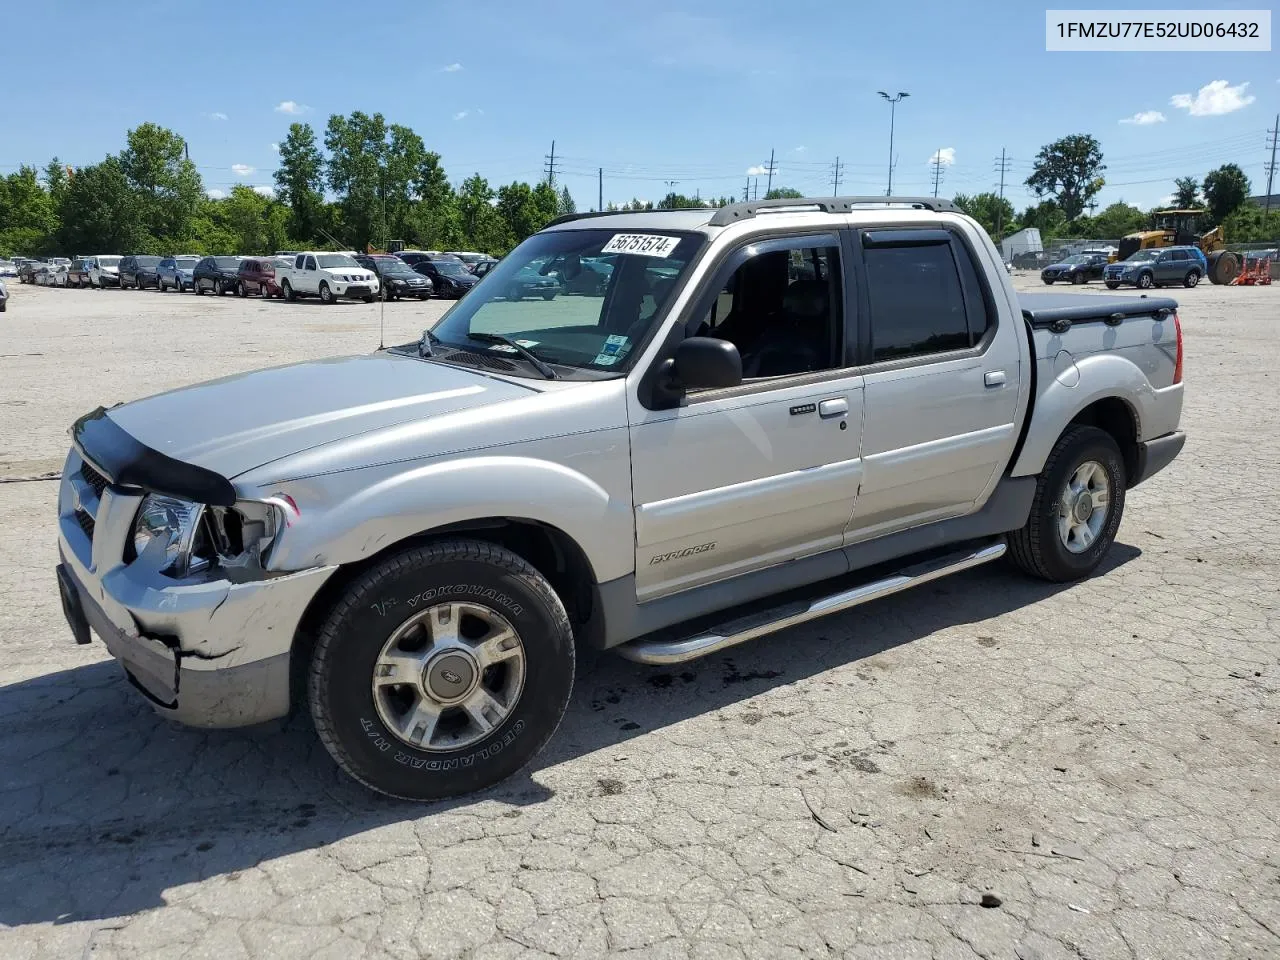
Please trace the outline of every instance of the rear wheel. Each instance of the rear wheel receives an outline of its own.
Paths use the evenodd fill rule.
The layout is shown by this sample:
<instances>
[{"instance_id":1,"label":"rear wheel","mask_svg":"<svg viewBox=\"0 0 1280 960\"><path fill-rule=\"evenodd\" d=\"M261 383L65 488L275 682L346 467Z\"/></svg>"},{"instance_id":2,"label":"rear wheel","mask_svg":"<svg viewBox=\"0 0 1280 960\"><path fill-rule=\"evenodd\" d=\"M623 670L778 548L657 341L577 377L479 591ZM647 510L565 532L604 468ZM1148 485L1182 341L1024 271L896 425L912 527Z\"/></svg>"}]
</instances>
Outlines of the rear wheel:
<instances>
[{"instance_id":1,"label":"rear wheel","mask_svg":"<svg viewBox=\"0 0 1280 960\"><path fill-rule=\"evenodd\" d=\"M1127 476L1121 452L1112 435L1093 426L1074 426L1065 431L1053 449L1037 481L1035 497L1026 525L1008 536L1011 560L1026 573L1046 580L1062 582L1085 578L1097 568L1111 547L1122 518Z\"/></svg>"},{"instance_id":2,"label":"rear wheel","mask_svg":"<svg viewBox=\"0 0 1280 960\"><path fill-rule=\"evenodd\" d=\"M1236 255L1228 251L1221 251L1209 256L1209 277L1212 284L1229 284L1239 274L1240 262Z\"/></svg>"},{"instance_id":3,"label":"rear wheel","mask_svg":"<svg viewBox=\"0 0 1280 960\"><path fill-rule=\"evenodd\" d=\"M575 663L572 631L562 603L541 574L519 556L494 544L456 539L414 548L386 559L353 582L327 617L308 669L308 700L318 735L337 763L352 777L379 792L406 799L433 800L486 788L516 773L542 748L562 719L572 686Z\"/></svg>"}]
</instances>

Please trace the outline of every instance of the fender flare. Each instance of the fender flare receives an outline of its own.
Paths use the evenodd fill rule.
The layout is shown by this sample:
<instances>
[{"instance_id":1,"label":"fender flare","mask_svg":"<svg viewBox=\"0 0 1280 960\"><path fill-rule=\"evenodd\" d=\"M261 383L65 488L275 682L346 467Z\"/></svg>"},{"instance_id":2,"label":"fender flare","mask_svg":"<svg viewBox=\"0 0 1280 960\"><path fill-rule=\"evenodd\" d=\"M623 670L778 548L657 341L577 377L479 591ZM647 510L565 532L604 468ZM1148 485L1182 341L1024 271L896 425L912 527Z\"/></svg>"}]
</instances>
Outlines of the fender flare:
<instances>
[{"instance_id":1,"label":"fender flare","mask_svg":"<svg viewBox=\"0 0 1280 960\"><path fill-rule=\"evenodd\" d=\"M309 511L303 503L299 515L270 551L269 568L281 571L360 561L406 540L444 527L500 517L532 521L559 529L580 547L598 583L634 571L634 521L630 502L621 501L591 479L563 465L532 458L507 455L471 457L428 463L388 476L316 511Z\"/></svg>"},{"instance_id":2,"label":"fender flare","mask_svg":"<svg viewBox=\"0 0 1280 960\"><path fill-rule=\"evenodd\" d=\"M1055 376L1043 378L1045 386L1035 399L1026 441L1010 472L1013 477L1039 474L1055 444L1070 423L1086 408L1101 400L1117 398L1124 402L1133 418L1135 438L1142 439L1144 415L1158 397L1142 370L1123 356L1113 353L1099 353L1075 359Z\"/></svg>"}]
</instances>

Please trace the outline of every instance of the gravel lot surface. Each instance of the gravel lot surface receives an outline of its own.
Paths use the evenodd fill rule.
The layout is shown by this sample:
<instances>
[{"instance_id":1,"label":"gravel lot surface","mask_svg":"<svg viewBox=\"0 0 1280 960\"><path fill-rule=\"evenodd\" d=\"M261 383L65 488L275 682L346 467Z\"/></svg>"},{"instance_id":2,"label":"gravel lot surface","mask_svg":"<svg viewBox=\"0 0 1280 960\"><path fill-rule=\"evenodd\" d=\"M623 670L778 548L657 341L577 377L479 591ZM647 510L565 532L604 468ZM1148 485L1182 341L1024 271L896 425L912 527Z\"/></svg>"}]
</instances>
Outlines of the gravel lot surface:
<instances>
[{"instance_id":1,"label":"gravel lot surface","mask_svg":"<svg viewBox=\"0 0 1280 960\"><path fill-rule=\"evenodd\" d=\"M1280 956L1280 604L1278 384L1280 287L1177 289L1187 346L1186 450L1171 468L1132 493L1112 560L1099 578L1063 589L1030 581L992 565L668 672L586 653L566 720L546 752L520 777L480 796L426 808L379 799L339 776L304 719L245 732L197 733L162 722L134 694L100 645L72 646L54 586L54 482L0 482L0 958L34 958L594 957L613 952L633 957L1198 958ZM376 347L378 308L107 291L52 290L12 284L9 311L0 317L0 480L38 477L60 469L69 422L89 408L255 367ZM443 303L387 305L387 343L410 341ZM1035 276L1019 275L1019 287L1043 290Z\"/></svg>"}]
</instances>

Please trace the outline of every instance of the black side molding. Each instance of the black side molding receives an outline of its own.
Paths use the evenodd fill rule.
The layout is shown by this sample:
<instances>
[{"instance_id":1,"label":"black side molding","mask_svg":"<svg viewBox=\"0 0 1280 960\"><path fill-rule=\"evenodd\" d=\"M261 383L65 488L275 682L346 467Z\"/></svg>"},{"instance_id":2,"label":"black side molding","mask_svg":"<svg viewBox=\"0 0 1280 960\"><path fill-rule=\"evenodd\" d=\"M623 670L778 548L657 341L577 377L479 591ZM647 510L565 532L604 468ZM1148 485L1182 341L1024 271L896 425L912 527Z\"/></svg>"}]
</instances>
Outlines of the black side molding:
<instances>
[{"instance_id":1,"label":"black side molding","mask_svg":"<svg viewBox=\"0 0 1280 960\"><path fill-rule=\"evenodd\" d=\"M76 420L72 430L72 440L78 451L113 484L144 489L209 505L228 507L236 503L236 492L230 480L208 469L177 460L144 445L113 421L105 408L100 407Z\"/></svg>"}]
</instances>

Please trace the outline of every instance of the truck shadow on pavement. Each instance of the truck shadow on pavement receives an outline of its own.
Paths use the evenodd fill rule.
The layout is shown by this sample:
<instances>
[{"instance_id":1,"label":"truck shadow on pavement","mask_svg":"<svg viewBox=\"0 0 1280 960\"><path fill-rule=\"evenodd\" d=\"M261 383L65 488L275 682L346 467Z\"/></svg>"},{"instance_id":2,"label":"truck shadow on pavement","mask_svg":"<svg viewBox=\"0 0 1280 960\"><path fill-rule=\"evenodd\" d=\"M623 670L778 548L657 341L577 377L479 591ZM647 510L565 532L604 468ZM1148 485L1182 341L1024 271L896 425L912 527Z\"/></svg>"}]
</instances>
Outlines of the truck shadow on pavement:
<instances>
[{"instance_id":1,"label":"truck shadow on pavement","mask_svg":"<svg viewBox=\"0 0 1280 960\"><path fill-rule=\"evenodd\" d=\"M0 688L0 925L101 920L165 905L174 889L351 837L384 825L414 821L421 836L429 834L432 817L446 810L490 818L545 802L555 795L537 781L538 771L741 701L930 635L936 630L984 621L1045 599L1071 586L1035 582L992 564L688 664L664 670L634 664L611 654L581 653L577 685L562 725L546 750L521 775L480 794L426 806L394 801L372 794L340 774L316 738L305 715L251 730L200 732L159 719L134 693L113 661L100 662ZM1100 575L1141 555L1137 548L1117 543Z\"/></svg>"}]
</instances>

